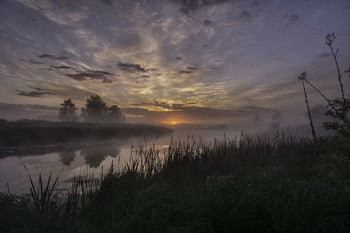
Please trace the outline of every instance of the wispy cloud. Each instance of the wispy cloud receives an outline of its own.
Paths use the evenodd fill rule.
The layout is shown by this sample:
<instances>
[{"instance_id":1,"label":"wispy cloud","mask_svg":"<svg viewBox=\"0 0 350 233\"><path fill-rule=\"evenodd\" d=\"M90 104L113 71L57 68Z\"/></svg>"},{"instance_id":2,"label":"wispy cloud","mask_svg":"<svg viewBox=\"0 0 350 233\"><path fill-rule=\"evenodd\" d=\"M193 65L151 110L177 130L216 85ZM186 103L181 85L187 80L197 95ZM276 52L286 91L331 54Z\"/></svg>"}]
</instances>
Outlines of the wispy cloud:
<instances>
[{"instance_id":1,"label":"wispy cloud","mask_svg":"<svg viewBox=\"0 0 350 233\"><path fill-rule=\"evenodd\" d=\"M17 104L10 104L0 103L0 118L3 119L11 120L28 119L38 119L53 120L57 120L58 118L58 107L51 107L40 105L33 105L27 104L29 105Z\"/></svg>"},{"instance_id":2,"label":"wispy cloud","mask_svg":"<svg viewBox=\"0 0 350 233\"><path fill-rule=\"evenodd\" d=\"M187 0L188 1L180 0L170 0L171 3L178 4L180 7L180 11L187 14L188 13L192 11L195 11L201 8L221 4L227 3L231 1L229 0ZM233 1L233 0L231 2L238 2L237 0Z\"/></svg>"},{"instance_id":3,"label":"wispy cloud","mask_svg":"<svg viewBox=\"0 0 350 233\"><path fill-rule=\"evenodd\" d=\"M179 70L177 73L181 75L185 75L183 74L187 75L195 73L193 72L195 71L183 70Z\"/></svg>"},{"instance_id":4,"label":"wispy cloud","mask_svg":"<svg viewBox=\"0 0 350 233\"><path fill-rule=\"evenodd\" d=\"M65 74L65 76L66 76L73 79L77 81L83 81L98 80L102 80L102 83L109 84L113 83L114 82L107 77L110 76L118 76L118 75L104 71L99 71L89 70L91 71L77 73L75 74Z\"/></svg>"},{"instance_id":5,"label":"wispy cloud","mask_svg":"<svg viewBox=\"0 0 350 233\"><path fill-rule=\"evenodd\" d=\"M87 19L88 15L88 9L82 5L71 2L48 0L37 1L27 0L17 0L26 6L32 8L41 12L45 16L53 22L62 25L69 25L71 26L81 22L82 20Z\"/></svg>"},{"instance_id":6,"label":"wispy cloud","mask_svg":"<svg viewBox=\"0 0 350 233\"><path fill-rule=\"evenodd\" d=\"M41 91L41 89L37 88L37 91L28 91L16 90L16 94L22 96L31 97L35 97L40 98L45 97L49 95L54 95L53 93L45 91Z\"/></svg>"},{"instance_id":7,"label":"wispy cloud","mask_svg":"<svg viewBox=\"0 0 350 233\"><path fill-rule=\"evenodd\" d=\"M296 14L287 14L285 15L284 15L281 21L284 22L286 27L288 27L296 24L300 19L301 18L300 15Z\"/></svg>"},{"instance_id":8,"label":"wispy cloud","mask_svg":"<svg viewBox=\"0 0 350 233\"><path fill-rule=\"evenodd\" d=\"M60 69L58 70L65 69L72 69L72 67L63 65L59 66L52 66L49 68L56 69Z\"/></svg>"},{"instance_id":9,"label":"wispy cloud","mask_svg":"<svg viewBox=\"0 0 350 233\"><path fill-rule=\"evenodd\" d=\"M333 55L330 53L322 53L317 56L319 58L323 58L330 57Z\"/></svg>"},{"instance_id":10,"label":"wispy cloud","mask_svg":"<svg viewBox=\"0 0 350 233\"><path fill-rule=\"evenodd\" d=\"M279 61L286 60L286 58L284 57L278 57L274 58L275 61Z\"/></svg>"},{"instance_id":11,"label":"wispy cloud","mask_svg":"<svg viewBox=\"0 0 350 233\"><path fill-rule=\"evenodd\" d=\"M118 66L119 69L129 73L136 73L140 72L145 73L149 71L149 69L146 69L139 64L125 63L119 63Z\"/></svg>"},{"instance_id":12,"label":"wispy cloud","mask_svg":"<svg viewBox=\"0 0 350 233\"><path fill-rule=\"evenodd\" d=\"M64 60L68 59L67 57L63 56L59 56L48 54L42 54L37 57L42 58L47 58L57 60Z\"/></svg>"}]
</instances>

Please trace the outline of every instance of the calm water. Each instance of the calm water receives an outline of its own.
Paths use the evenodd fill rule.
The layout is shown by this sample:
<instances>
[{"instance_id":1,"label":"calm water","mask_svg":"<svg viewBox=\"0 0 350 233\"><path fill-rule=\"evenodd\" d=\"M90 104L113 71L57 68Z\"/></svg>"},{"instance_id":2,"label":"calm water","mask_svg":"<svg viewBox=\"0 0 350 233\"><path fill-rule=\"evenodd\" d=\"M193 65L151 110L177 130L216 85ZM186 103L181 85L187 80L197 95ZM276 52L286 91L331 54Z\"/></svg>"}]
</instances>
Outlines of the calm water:
<instances>
[{"instance_id":1,"label":"calm water","mask_svg":"<svg viewBox=\"0 0 350 233\"><path fill-rule=\"evenodd\" d=\"M162 148L167 148L172 138L175 140L187 140L189 134L195 137L200 137L205 141L210 141L216 138L221 139L225 136L230 137L237 135L232 131L215 130L217 131L207 130L176 130L174 134L156 138L156 137L140 138L116 139L105 142L98 142L75 145L73 141L72 144L58 148L51 148L35 147L22 151L13 151L1 152L0 159L0 192L8 192L20 194L29 192L29 180L28 175L23 165L25 164L34 181L34 183L38 181L39 173L43 175L44 183L51 171L55 179L59 173L59 183L57 187L58 190L66 190L71 187L71 183L74 176L78 176L86 174L94 174L94 177L100 177L102 171L106 172L110 167L113 161L114 169L122 169L125 164L129 161L131 152L143 145L155 145L162 150Z\"/></svg>"}]
</instances>

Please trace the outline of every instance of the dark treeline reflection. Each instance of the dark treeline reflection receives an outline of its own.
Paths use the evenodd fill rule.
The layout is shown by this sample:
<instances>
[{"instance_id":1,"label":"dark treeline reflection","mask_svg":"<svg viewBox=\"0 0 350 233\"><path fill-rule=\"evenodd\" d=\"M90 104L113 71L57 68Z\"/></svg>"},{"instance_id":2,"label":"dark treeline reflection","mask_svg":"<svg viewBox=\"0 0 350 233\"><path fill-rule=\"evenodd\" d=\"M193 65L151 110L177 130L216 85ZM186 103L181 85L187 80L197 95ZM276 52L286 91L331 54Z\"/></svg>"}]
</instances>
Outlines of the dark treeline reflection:
<instances>
[{"instance_id":1,"label":"dark treeline reflection","mask_svg":"<svg viewBox=\"0 0 350 233\"><path fill-rule=\"evenodd\" d=\"M113 157L114 158L118 156L120 152L120 147L117 145L96 145L94 146L88 147L81 150L81 156L85 156L85 162L92 168L96 168L109 156Z\"/></svg>"},{"instance_id":2,"label":"dark treeline reflection","mask_svg":"<svg viewBox=\"0 0 350 233\"><path fill-rule=\"evenodd\" d=\"M73 151L66 150L64 151L59 152L59 157L61 158L60 161L64 164L62 165L66 165L69 166L71 163L76 157L76 153Z\"/></svg>"},{"instance_id":3,"label":"dark treeline reflection","mask_svg":"<svg viewBox=\"0 0 350 233\"><path fill-rule=\"evenodd\" d=\"M104 160L109 156L113 157L114 158L118 156L120 152L120 146L115 144L109 145L103 144L101 145L92 145L81 149L80 155L84 157L86 165L87 164L91 168L95 168L99 167ZM70 150L63 150L65 151L60 151L58 154L63 165L69 166L74 160L77 156L77 152L75 149L74 151Z\"/></svg>"}]
</instances>

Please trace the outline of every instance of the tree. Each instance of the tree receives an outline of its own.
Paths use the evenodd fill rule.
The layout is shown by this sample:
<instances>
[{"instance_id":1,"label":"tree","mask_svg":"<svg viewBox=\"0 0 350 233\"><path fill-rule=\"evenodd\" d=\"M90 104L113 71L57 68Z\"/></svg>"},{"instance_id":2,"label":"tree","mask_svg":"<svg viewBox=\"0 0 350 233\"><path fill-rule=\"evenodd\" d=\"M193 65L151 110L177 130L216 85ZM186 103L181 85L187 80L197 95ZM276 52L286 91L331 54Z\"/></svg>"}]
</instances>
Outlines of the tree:
<instances>
[{"instance_id":1,"label":"tree","mask_svg":"<svg viewBox=\"0 0 350 233\"><path fill-rule=\"evenodd\" d=\"M326 129L335 131L337 134L342 135L348 137L350 137L350 111L347 109L350 109L350 101L349 97L344 100L340 98L335 98L337 99L331 100L332 105L333 106L328 108L325 115L330 116L334 119L331 121L324 122L324 126Z\"/></svg>"},{"instance_id":2,"label":"tree","mask_svg":"<svg viewBox=\"0 0 350 233\"><path fill-rule=\"evenodd\" d=\"M85 108L82 108L82 117L88 122L101 122L105 120L105 118L108 108L107 104L105 103L99 95L91 95L86 101Z\"/></svg>"},{"instance_id":3,"label":"tree","mask_svg":"<svg viewBox=\"0 0 350 233\"><path fill-rule=\"evenodd\" d=\"M62 121L78 121L78 116L76 112L77 108L76 109L75 105L70 98L65 100L64 101L61 105L61 107L59 111L59 120Z\"/></svg>"},{"instance_id":4,"label":"tree","mask_svg":"<svg viewBox=\"0 0 350 233\"><path fill-rule=\"evenodd\" d=\"M107 111L107 115L108 121L113 122L119 122L124 119L124 115L123 115L121 110L120 109L117 105L113 105L109 107L108 107Z\"/></svg>"}]
</instances>

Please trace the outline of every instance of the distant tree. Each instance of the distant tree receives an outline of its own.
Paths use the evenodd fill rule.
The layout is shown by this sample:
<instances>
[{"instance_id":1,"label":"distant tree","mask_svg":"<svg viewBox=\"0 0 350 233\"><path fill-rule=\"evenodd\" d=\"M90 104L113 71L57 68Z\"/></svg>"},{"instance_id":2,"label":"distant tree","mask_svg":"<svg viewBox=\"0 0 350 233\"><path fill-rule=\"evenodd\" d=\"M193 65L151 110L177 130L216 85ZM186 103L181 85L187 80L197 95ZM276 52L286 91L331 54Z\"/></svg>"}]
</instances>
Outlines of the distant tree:
<instances>
[{"instance_id":1,"label":"distant tree","mask_svg":"<svg viewBox=\"0 0 350 233\"><path fill-rule=\"evenodd\" d=\"M70 98L65 100L64 101L64 102L60 104L61 106L60 110L59 111L59 120L62 121L78 121L78 116L76 112L77 108L76 109L75 105Z\"/></svg>"},{"instance_id":2,"label":"distant tree","mask_svg":"<svg viewBox=\"0 0 350 233\"><path fill-rule=\"evenodd\" d=\"M319 127L323 127L323 123L327 121L331 121L332 119L326 115L327 110L327 106L326 106L323 104L316 104L316 105L310 108L310 112L312 116L313 121L315 125L315 126ZM307 114L306 112L306 117L308 117Z\"/></svg>"},{"instance_id":3,"label":"distant tree","mask_svg":"<svg viewBox=\"0 0 350 233\"><path fill-rule=\"evenodd\" d=\"M282 121L283 123L284 118L283 114L280 112L274 112L276 113L272 114L271 118L271 122L270 127L269 127L272 132L278 132L281 127Z\"/></svg>"},{"instance_id":4,"label":"distant tree","mask_svg":"<svg viewBox=\"0 0 350 233\"><path fill-rule=\"evenodd\" d=\"M117 105L113 105L109 107L108 106L107 112L107 116L106 116L108 121L111 122L121 122L124 118L124 116L122 112L118 106Z\"/></svg>"},{"instance_id":5,"label":"distant tree","mask_svg":"<svg viewBox=\"0 0 350 233\"><path fill-rule=\"evenodd\" d=\"M99 95L91 95L86 101L85 108L82 108L82 116L86 122L103 122L105 119L106 113L107 115L108 107L106 103L105 103Z\"/></svg>"},{"instance_id":6,"label":"distant tree","mask_svg":"<svg viewBox=\"0 0 350 233\"><path fill-rule=\"evenodd\" d=\"M278 112L274 113L271 117L271 123L276 123L281 124L284 119L284 117L282 113L281 112Z\"/></svg>"},{"instance_id":7,"label":"distant tree","mask_svg":"<svg viewBox=\"0 0 350 233\"><path fill-rule=\"evenodd\" d=\"M255 125L259 125L261 123L261 119L260 115L255 115L254 119L254 123Z\"/></svg>"}]
</instances>

